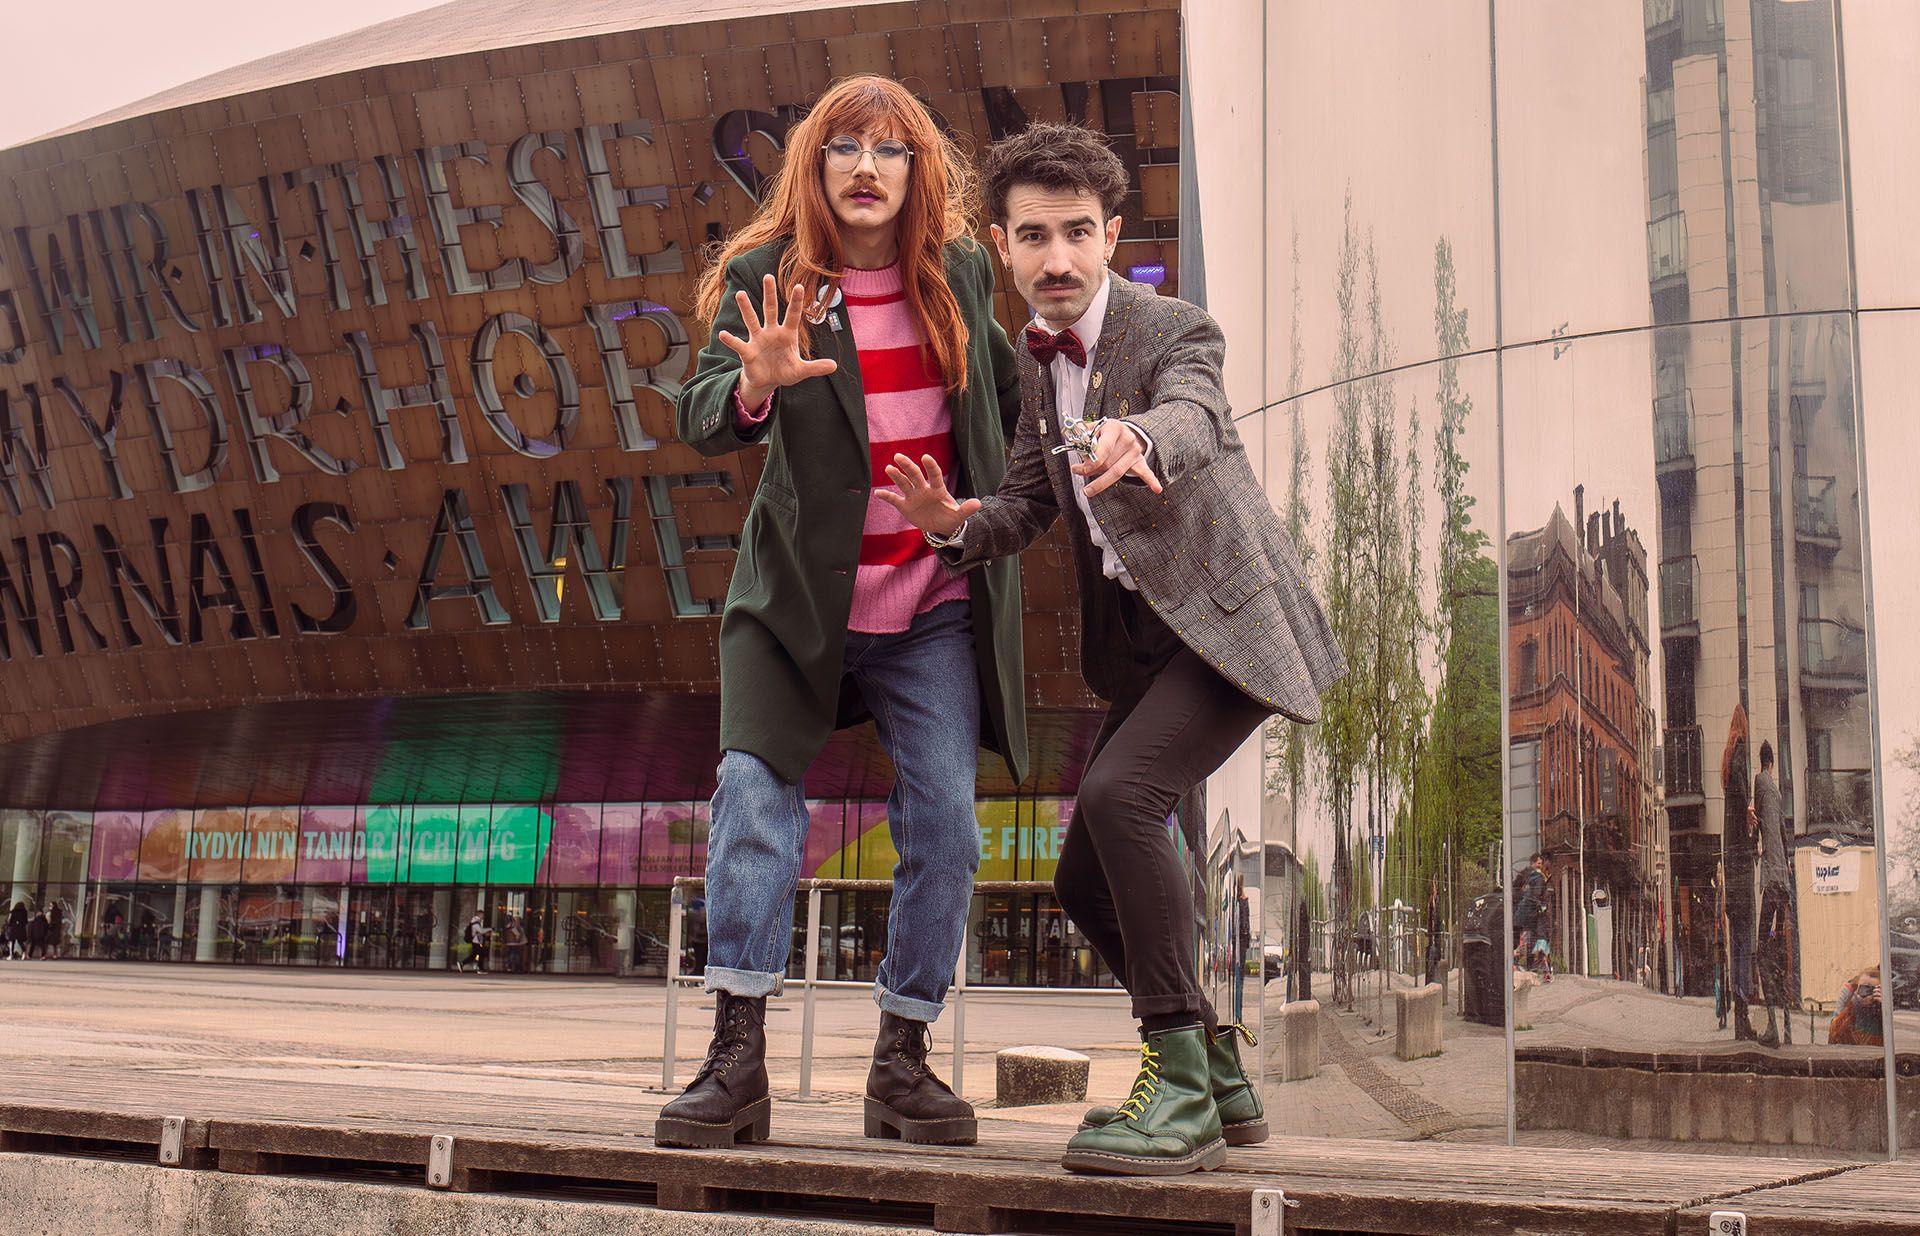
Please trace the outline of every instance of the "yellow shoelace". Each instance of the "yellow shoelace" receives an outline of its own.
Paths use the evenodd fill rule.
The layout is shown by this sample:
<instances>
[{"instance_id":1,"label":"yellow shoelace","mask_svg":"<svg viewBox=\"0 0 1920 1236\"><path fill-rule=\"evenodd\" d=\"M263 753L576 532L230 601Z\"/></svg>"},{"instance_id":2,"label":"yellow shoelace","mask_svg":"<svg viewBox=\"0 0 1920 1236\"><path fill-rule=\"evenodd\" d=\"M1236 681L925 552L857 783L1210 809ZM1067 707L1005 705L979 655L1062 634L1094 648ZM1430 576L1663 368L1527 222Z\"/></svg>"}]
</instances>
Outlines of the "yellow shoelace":
<instances>
[{"instance_id":1,"label":"yellow shoelace","mask_svg":"<svg viewBox=\"0 0 1920 1236\"><path fill-rule=\"evenodd\" d=\"M1143 1042L1141 1046L1142 1060L1141 1069L1132 1093L1118 1110L1131 1118L1136 1118L1144 1114L1145 1106L1157 1093L1157 1084L1159 1077L1157 1070L1158 1054L1148 1042Z\"/></svg>"},{"instance_id":2,"label":"yellow shoelace","mask_svg":"<svg viewBox=\"0 0 1920 1236\"><path fill-rule=\"evenodd\" d=\"M1229 1039L1236 1031L1248 1046L1257 1046L1258 1040L1254 1033L1242 1024L1235 1023L1223 1025L1219 1028Z\"/></svg>"}]
</instances>

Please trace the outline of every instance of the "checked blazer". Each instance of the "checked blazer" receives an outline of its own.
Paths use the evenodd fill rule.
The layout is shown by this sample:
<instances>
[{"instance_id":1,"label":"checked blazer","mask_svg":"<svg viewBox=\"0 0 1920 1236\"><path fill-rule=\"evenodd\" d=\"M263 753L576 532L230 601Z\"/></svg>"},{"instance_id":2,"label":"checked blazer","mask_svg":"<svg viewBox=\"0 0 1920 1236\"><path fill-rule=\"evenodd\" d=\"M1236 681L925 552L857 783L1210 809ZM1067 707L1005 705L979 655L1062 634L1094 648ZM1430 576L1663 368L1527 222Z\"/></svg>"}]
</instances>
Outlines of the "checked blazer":
<instances>
[{"instance_id":1,"label":"checked blazer","mask_svg":"<svg viewBox=\"0 0 1920 1236\"><path fill-rule=\"evenodd\" d=\"M1090 498L1092 512L1146 601L1183 642L1249 696L1298 722L1317 722L1324 690L1345 675L1345 663L1293 545L1250 468L1222 386L1225 340L1215 320L1196 306L1112 274L1108 306L1090 368L1085 418L1119 417L1143 428L1154 443L1149 462L1164 488L1158 495L1134 477ZM943 555L955 567L973 567L1023 551L1063 515L1070 521L1083 618L1082 672L1091 691L1109 701L1143 684L1116 606L1119 584L1105 577L1072 489L1068 454L1051 452L1062 440L1052 381L1024 349L1017 349L1021 409L1007 472Z\"/></svg>"}]
</instances>

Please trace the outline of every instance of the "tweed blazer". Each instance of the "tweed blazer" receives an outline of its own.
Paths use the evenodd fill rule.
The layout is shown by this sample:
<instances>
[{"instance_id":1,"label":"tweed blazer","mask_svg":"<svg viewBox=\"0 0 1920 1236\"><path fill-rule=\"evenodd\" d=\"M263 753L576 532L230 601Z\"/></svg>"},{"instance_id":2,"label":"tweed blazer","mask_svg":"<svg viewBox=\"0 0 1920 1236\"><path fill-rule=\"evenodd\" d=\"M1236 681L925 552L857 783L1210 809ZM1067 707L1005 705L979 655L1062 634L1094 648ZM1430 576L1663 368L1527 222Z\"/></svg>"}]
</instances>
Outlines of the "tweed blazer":
<instances>
[{"instance_id":1,"label":"tweed blazer","mask_svg":"<svg viewBox=\"0 0 1920 1236\"><path fill-rule=\"evenodd\" d=\"M1118 417L1142 427L1154 442L1150 463L1164 490L1157 495L1134 477L1089 499L1094 516L1144 598L1181 640L1248 695L1296 722L1317 722L1324 690L1346 674L1345 663L1291 541L1248 464L1223 388L1224 336L1212 317L1196 306L1112 274L1108 306L1091 364L1085 418ZM1021 410L1006 476L944 554L955 566L970 567L1021 552L1064 514L1070 522L1083 615L1082 672L1091 691L1109 701L1139 686L1139 670L1117 612L1118 585L1105 577L1073 491L1067 454L1052 451L1063 441L1051 378L1024 349L1017 349Z\"/></svg>"}]
</instances>

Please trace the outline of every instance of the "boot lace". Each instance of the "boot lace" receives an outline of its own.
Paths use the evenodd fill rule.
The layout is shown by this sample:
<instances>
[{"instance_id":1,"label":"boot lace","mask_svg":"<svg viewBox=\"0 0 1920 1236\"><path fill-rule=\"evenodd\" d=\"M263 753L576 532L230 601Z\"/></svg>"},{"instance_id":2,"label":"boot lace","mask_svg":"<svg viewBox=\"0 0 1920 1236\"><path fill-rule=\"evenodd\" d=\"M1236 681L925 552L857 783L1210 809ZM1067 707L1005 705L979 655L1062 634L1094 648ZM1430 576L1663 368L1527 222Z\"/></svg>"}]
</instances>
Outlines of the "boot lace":
<instances>
[{"instance_id":1,"label":"boot lace","mask_svg":"<svg viewBox=\"0 0 1920 1236\"><path fill-rule=\"evenodd\" d=\"M706 1057L695 1079L698 1080L714 1073L724 1073L737 1059L738 1050L742 1046L745 1005L739 1002L726 1001L716 1011L714 1035Z\"/></svg>"},{"instance_id":2,"label":"boot lace","mask_svg":"<svg viewBox=\"0 0 1920 1236\"><path fill-rule=\"evenodd\" d=\"M1148 1041L1141 1044L1142 1062L1133 1090L1128 1099L1117 1110L1133 1120L1143 1116L1147 1106L1157 1094L1159 1079L1159 1055Z\"/></svg>"},{"instance_id":3,"label":"boot lace","mask_svg":"<svg viewBox=\"0 0 1920 1236\"><path fill-rule=\"evenodd\" d=\"M1237 1033L1248 1046L1258 1046L1258 1040L1255 1034L1243 1024L1233 1023L1220 1025L1215 1036L1216 1039L1223 1037L1231 1038Z\"/></svg>"},{"instance_id":4,"label":"boot lace","mask_svg":"<svg viewBox=\"0 0 1920 1236\"><path fill-rule=\"evenodd\" d=\"M894 1042L894 1053L907 1067L910 1074L917 1079L929 1075L930 1071L926 1062L932 1047L931 1028L925 1023L909 1023L897 1032Z\"/></svg>"}]
</instances>

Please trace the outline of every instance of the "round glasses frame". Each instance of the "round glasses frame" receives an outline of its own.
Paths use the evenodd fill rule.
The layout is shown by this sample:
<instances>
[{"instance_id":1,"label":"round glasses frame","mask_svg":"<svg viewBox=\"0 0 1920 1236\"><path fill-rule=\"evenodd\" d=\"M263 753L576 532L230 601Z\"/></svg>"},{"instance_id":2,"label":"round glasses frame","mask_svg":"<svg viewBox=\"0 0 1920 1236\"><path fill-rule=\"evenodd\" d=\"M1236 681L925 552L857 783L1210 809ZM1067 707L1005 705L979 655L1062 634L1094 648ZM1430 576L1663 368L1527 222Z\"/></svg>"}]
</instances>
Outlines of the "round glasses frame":
<instances>
[{"instance_id":1,"label":"round glasses frame","mask_svg":"<svg viewBox=\"0 0 1920 1236\"><path fill-rule=\"evenodd\" d=\"M821 146L827 167L836 172L847 173L857 168L863 155L872 155L876 170L889 170L910 165L915 152L903 142L888 138L874 148L860 147L857 139L843 135L832 139ZM855 148L851 151L834 149L844 143L852 144Z\"/></svg>"}]
</instances>

